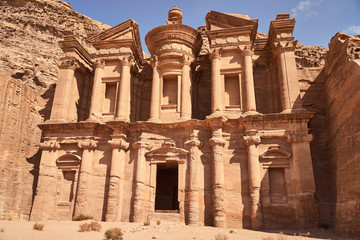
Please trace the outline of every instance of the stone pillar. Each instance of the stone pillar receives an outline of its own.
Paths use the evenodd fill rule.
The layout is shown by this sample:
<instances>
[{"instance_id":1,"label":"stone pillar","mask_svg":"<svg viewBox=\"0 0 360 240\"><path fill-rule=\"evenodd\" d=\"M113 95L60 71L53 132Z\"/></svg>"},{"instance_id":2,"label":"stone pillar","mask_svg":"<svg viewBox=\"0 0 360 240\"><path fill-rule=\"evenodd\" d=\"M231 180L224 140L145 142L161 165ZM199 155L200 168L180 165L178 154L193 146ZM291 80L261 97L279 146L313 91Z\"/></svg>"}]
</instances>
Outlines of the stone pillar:
<instances>
[{"instance_id":1,"label":"stone pillar","mask_svg":"<svg viewBox=\"0 0 360 240\"><path fill-rule=\"evenodd\" d=\"M256 112L256 108L255 91L254 87L253 70L252 58L253 52L248 48L247 48L243 50L244 60L244 72L245 80L244 78L245 84L245 91L246 99L244 108L246 112L250 113L252 112Z\"/></svg>"},{"instance_id":2,"label":"stone pillar","mask_svg":"<svg viewBox=\"0 0 360 240\"><path fill-rule=\"evenodd\" d=\"M56 205L56 190L54 186L56 186L56 174L57 168L56 164L57 154L57 150L60 149L60 144L56 141L47 141L38 145L42 151L40 164L39 169L39 173L38 182L36 190L37 192L34 201L31 213L30 219L35 221L42 220L46 220L50 219Z\"/></svg>"},{"instance_id":3,"label":"stone pillar","mask_svg":"<svg viewBox=\"0 0 360 240\"><path fill-rule=\"evenodd\" d=\"M145 173L146 164L145 153L152 148L152 147L153 146L146 142L142 141L139 141L135 143L134 142L133 147L136 151L137 149L136 167L135 176L135 186L133 212L133 222L141 222L145 220L144 218L144 214L142 214L146 211L143 209L144 203L143 205L144 199L143 193L145 181L145 177L146 171Z\"/></svg>"},{"instance_id":4,"label":"stone pillar","mask_svg":"<svg viewBox=\"0 0 360 240\"><path fill-rule=\"evenodd\" d=\"M118 222L121 221L121 212L122 192L124 168L126 159L126 155L125 150L129 147L129 143L124 140L125 136L121 136L121 139L115 139L108 141L112 148L112 153L110 173L109 188L107 203L107 209L105 217L106 221L114 221Z\"/></svg>"},{"instance_id":5,"label":"stone pillar","mask_svg":"<svg viewBox=\"0 0 360 240\"><path fill-rule=\"evenodd\" d=\"M153 71L152 84L151 100L150 113L150 117L149 121L155 122L159 122L160 121L159 116L160 118L160 79L158 67L158 59L156 55L154 55L153 57L152 55L151 63Z\"/></svg>"},{"instance_id":6,"label":"stone pillar","mask_svg":"<svg viewBox=\"0 0 360 240\"><path fill-rule=\"evenodd\" d=\"M124 57L121 61L121 66L122 66L120 82L119 89L117 96L117 103L116 114L115 116L116 120L127 121L131 120L130 119L130 93L131 89L130 88L131 76L130 72L131 62L129 61L129 57Z\"/></svg>"},{"instance_id":7,"label":"stone pillar","mask_svg":"<svg viewBox=\"0 0 360 240\"><path fill-rule=\"evenodd\" d=\"M222 111L223 106L222 101L223 103L222 95L222 91L221 93L222 88L220 72L220 54L218 49L216 49L210 54L211 66L211 109L212 113Z\"/></svg>"},{"instance_id":8,"label":"stone pillar","mask_svg":"<svg viewBox=\"0 0 360 240\"><path fill-rule=\"evenodd\" d=\"M318 225L318 212L316 202L314 195L316 190L315 185L313 168L309 142L312 141L312 134L294 134L288 136L288 142L291 143L292 153L292 165L291 169L293 178L292 183L294 190L296 209L298 224L298 228L308 228L313 227Z\"/></svg>"},{"instance_id":9,"label":"stone pillar","mask_svg":"<svg viewBox=\"0 0 360 240\"><path fill-rule=\"evenodd\" d=\"M50 121L63 122L67 122L69 113L71 97L72 89L72 85L74 81L75 76L75 72L79 67L78 62L74 59L64 59L59 67L58 80L56 88L51 112Z\"/></svg>"},{"instance_id":10,"label":"stone pillar","mask_svg":"<svg viewBox=\"0 0 360 240\"><path fill-rule=\"evenodd\" d=\"M103 87L102 84L102 79L103 71L105 64L105 63L104 59L97 59L94 64L95 71L94 76L92 92L91 98L91 102L89 116L89 120L93 119L91 118L101 117L102 115L103 102L104 96L102 95L103 91L101 91Z\"/></svg>"},{"instance_id":11,"label":"stone pillar","mask_svg":"<svg viewBox=\"0 0 360 240\"><path fill-rule=\"evenodd\" d=\"M200 161L199 150L200 141L198 139L198 130L194 130L190 136L190 140L185 142L185 146L189 151L188 166L189 170L188 175L189 180L188 199L189 212L188 213L188 225L199 225L199 182L198 169Z\"/></svg>"},{"instance_id":12,"label":"stone pillar","mask_svg":"<svg viewBox=\"0 0 360 240\"><path fill-rule=\"evenodd\" d=\"M298 81L297 71L294 52L293 48L289 48L280 46L276 46L275 53L277 56L277 60L279 77L280 81L281 104L283 112L285 113L298 110L303 110L301 100L300 93L300 89Z\"/></svg>"},{"instance_id":13,"label":"stone pillar","mask_svg":"<svg viewBox=\"0 0 360 240\"><path fill-rule=\"evenodd\" d=\"M212 137L209 142L212 148L213 158L212 181L213 179L213 199L214 221L214 226L217 227L226 228L226 220L225 199L225 195L224 166L223 159L222 150L226 142L222 138L222 128L221 124L214 124L212 128Z\"/></svg>"},{"instance_id":14,"label":"stone pillar","mask_svg":"<svg viewBox=\"0 0 360 240\"><path fill-rule=\"evenodd\" d=\"M83 149L80 169L79 176L78 186L77 190L75 206L75 216L81 214L90 215L90 208L88 200L88 196L90 189L90 175L92 171L92 167L93 153L97 146L96 142L93 140L85 140L78 143L78 147Z\"/></svg>"},{"instance_id":15,"label":"stone pillar","mask_svg":"<svg viewBox=\"0 0 360 240\"><path fill-rule=\"evenodd\" d=\"M191 70L190 66L191 62L189 57L185 55L183 55L183 63L181 79L181 101L180 108L181 106L180 113L180 119L185 120L191 119L192 110L191 93L191 75L190 77Z\"/></svg>"},{"instance_id":16,"label":"stone pillar","mask_svg":"<svg viewBox=\"0 0 360 240\"><path fill-rule=\"evenodd\" d=\"M260 137L256 135L258 131L254 130L248 131L248 136L244 136L244 139L247 146L248 154L248 163L249 185L251 197L251 225L252 229L257 230L261 228L261 224L262 220L261 217L262 215L260 211L260 191L261 183L260 166L258 154L257 146L261 141Z\"/></svg>"}]
</instances>

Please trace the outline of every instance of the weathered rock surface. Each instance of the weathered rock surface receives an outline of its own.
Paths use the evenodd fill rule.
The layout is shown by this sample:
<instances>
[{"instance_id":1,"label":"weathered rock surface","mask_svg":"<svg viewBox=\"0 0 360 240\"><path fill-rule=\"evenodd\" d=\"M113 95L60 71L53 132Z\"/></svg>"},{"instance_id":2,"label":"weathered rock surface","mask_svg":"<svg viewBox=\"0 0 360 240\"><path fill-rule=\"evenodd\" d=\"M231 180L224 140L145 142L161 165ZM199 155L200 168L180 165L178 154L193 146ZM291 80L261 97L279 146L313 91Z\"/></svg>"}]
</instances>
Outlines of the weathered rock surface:
<instances>
[{"instance_id":1,"label":"weathered rock surface","mask_svg":"<svg viewBox=\"0 0 360 240\"><path fill-rule=\"evenodd\" d=\"M330 158L336 170L336 200L335 231L339 234L354 237L360 237L360 179L359 175L360 169L360 96L359 92L360 86L360 36L352 36L342 33L337 33L332 39L329 45L329 51L324 70L327 95L329 126L329 144Z\"/></svg>"},{"instance_id":2,"label":"weathered rock surface","mask_svg":"<svg viewBox=\"0 0 360 240\"><path fill-rule=\"evenodd\" d=\"M64 55L58 44L65 32L70 31L81 41L86 44L84 39L88 32L99 32L109 27L72 10L71 5L61 1L39 0L0 1L0 132L0 219L19 219L28 217L30 210L34 186L36 185L36 180L40 154L37 147L41 137L41 132L37 125L49 117L51 105L58 69L56 61Z\"/></svg>"}]
</instances>

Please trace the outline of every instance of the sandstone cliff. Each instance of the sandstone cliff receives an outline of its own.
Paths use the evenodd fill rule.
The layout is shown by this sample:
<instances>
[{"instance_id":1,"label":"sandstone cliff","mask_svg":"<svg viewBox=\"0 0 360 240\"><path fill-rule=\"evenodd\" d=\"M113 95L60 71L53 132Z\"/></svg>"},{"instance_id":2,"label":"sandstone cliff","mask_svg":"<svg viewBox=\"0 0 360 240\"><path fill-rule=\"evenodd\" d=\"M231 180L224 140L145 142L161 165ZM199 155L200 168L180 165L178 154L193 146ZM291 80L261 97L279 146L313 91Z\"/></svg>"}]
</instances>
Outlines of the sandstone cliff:
<instances>
[{"instance_id":1,"label":"sandstone cliff","mask_svg":"<svg viewBox=\"0 0 360 240\"><path fill-rule=\"evenodd\" d=\"M0 132L0 219L17 219L27 218L30 210L34 186L36 186L36 179L39 160L38 144L41 137L41 133L37 125L49 117L52 98L58 70L56 62L63 54L57 43L62 39L65 32L69 31L86 44L84 39L88 32L98 32L110 27L106 25L93 20L73 10L70 4L56 0L6 0L0 2Z\"/></svg>"},{"instance_id":2,"label":"sandstone cliff","mask_svg":"<svg viewBox=\"0 0 360 240\"><path fill-rule=\"evenodd\" d=\"M335 229L336 233L353 237L360 237L360 152L360 96L359 92L360 86L360 36L352 36L342 33L337 33L331 40L324 70L327 96L329 127L329 144L330 158L336 170L336 202Z\"/></svg>"}]
</instances>

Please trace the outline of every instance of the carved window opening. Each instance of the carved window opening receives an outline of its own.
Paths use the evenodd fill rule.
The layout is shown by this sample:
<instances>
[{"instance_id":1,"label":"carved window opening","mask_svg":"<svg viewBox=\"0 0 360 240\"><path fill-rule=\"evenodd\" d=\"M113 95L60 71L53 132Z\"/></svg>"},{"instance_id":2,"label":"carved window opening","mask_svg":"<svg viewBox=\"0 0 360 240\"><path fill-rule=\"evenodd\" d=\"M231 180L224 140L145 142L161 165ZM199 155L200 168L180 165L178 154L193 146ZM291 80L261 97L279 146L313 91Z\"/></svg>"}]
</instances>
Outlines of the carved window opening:
<instances>
[{"instance_id":1,"label":"carved window opening","mask_svg":"<svg viewBox=\"0 0 360 240\"><path fill-rule=\"evenodd\" d=\"M269 177L270 197L270 201L273 203L287 203L287 195L285 177L285 169L283 168L269 168L268 171Z\"/></svg>"},{"instance_id":2,"label":"carved window opening","mask_svg":"<svg viewBox=\"0 0 360 240\"><path fill-rule=\"evenodd\" d=\"M164 76L163 77L163 88L162 105L162 109L176 109L178 101L178 76L176 75L166 75Z\"/></svg>"},{"instance_id":3,"label":"carved window opening","mask_svg":"<svg viewBox=\"0 0 360 240\"><path fill-rule=\"evenodd\" d=\"M225 89L224 98L225 108L228 109L240 109L241 105L240 98L240 91L239 74L226 74L224 77L224 91Z\"/></svg>"},{"instance_id":4,"label":"carved window opening","mask_svg":"<svg viewBox=\"0 0 360 240\"><path fill-rule=\"evenodd\" d=\"M74 191L75 179L76 171L63 171L63 178L61 182L61 189L60 198L60 202L64 203L69 202L69 203L73 201L74 197Z\"/></svg>"},{"instance_id":5,"label":"carved window opening","mask_svg":"<svg viewBox=\"0 0 360 240\"><path fill-rule=\"evenodd\" d=\"M105 84L105 98L103 104L103 113L106 114L114 114L116 98L116 92L117 84L113 82L108 82L106 83Z\"/></svg>"},{"instance_id":6,"label":"carved window opening","mask_svg":"<svg viewBox=\"0 0 360 240\"><path fill-rule=\"evenodd\" d=\"M178 163L158 163L157 166L156 185L155 208L155 212L179 212L178 189Z\"/></svg>"}]
</instances>

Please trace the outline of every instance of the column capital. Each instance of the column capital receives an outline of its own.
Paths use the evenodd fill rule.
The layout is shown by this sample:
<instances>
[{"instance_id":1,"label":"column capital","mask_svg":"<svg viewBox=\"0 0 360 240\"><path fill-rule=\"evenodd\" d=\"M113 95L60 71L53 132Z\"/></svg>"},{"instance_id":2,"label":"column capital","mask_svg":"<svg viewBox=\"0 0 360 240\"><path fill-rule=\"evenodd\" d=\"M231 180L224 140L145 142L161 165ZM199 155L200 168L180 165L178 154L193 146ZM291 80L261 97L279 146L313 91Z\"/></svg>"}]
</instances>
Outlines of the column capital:
<instances>
[{"instance_id":1,"label":"column capital","mask_svg":"<svg viewBox=\"0 0 360 240\"><path fill-rule=\"evenodd\" d=\"M102 68L102 70L105 66L105 60L103 58L99 58L95 60L93 65L94 65L95 70L97 68Z\"/></svg>"},{"instance_id":2,"label":"column capital","mask_svg":"<svg viewBox=\"0 0 360 240\"><path fill-rule=\"evenodd\" d=\"M209 56L210 60L216 59L220 59L220 49L214 49L210 54Z\"/></svg>"},{"instance_id":3,"label":"column capital","mask_svg":"<svg viewBox=\"0 0 360 240\"><path fill-rule=\"evenodd\" d=\"M60 143L55 140L53 141L48 141L41 143L39 143L39 145L40 149L45 150L49 150L49 151L53 150L57 150L60 149Z\"/></svg>"},{"instance_id":4,"label":"column capital","mask_svg":"<svg viewBox=\"0 0 360 240\"><path fill-rule=\"evenodd\" d=\"M62 61L61 62L59 66L59 69L70 69L74 71L80 68L80 66L78 62L75 58L64 58L60 60Z\"/></svg>"},{"instance_id":5,"label":"column capital","mask_svg":"<svg viewBox=\"0 0 360 240\"><path fill-rule=\"evenodd\" d=\"M183 54L182 58L184 66L185 65L190 66L191 64L191 58L187 55Z\"/></svg>"},{"instance_id":6,"label":"column capital","mask_svg":"<svg viewBox=\"0 0 360 240\"><path fill-rule=\"evenodd\" d=\"M134 61L132 57L133 56L125 56L123 57L119 57L119 59L122 67L123 66L128 66L130 67L134 65Z\"/></svg>"},{"instance_id":7,"label":"column capital","mask_svg":"<svg viewBox=\"0 0 360 240\"><path fill-rule=\"evenodd\" d=\"M109 140L108 142L111 146L113 149L117 148L125 150L129 148L130 144L128 142L123 139L111 139L113 140Z\"/></svg>"},{"instance_id":8,"label":"column capital","mask_svg":"<svg viewBox=\"0 0 360 240\"><path fill-rule=\"evenodd\" d=\"M97 148L97 145L95 141L93 140L82 140L84 141L79 141L78 143L78 147L84 149L86 149L93 150Z\"/></svg>"},{"instance_id":9,"label":"column capital","mask_svg":"<svg viewBox=\"0 0 360 240\"><path fill-rule=\"evenodd\" d=\"M256 145L260 144L261 141L261 137L257 135L253 135L251 136L244 136L243 139L244 139L247 146L254 145Z\"/></svg>"},{"instance_id":10,"label":"column capital","mask_svg":"<svg viewBox=\"0 0 360 240\"><path fill-rule=\"evenodd\" d=\"M225 144L225 140L222 139L217 137L213 137L209 139L209 143L211 147L218 146L219 146L223 147Z\"/></svg>"},{"instance_id":11,"label":"column capital","mask_svg":"<svg viewBox=\"0 0 360 240\"><path fill-rule=\"evenodd\" d=\"M311 134L292 134L287 136L287 140L289 143L306 142L311 142L313 139L313 135Z\"/></svg>"},{"instance_id":12,"label":"column capital","mask_svg":"<svg viewBox=\"0 0 360 240\"><path fill-rule=\"evenodd\" d=\"M273 42L274 53L277 55L281 53L288 52L293 52L295 51L295 47L297 43L297 41L293 41L285 40L282 41L280 40Z\"/></svg>"},{"instance_id":13,"label":"column capital","mask_svg":"<svg viewBox=\"0 0 360 240\"><path fill-rule=\"evenodd\" d=\"M133 149L138 150L136 149L144 148L148 150L149 150L153 147L152 144L149 143L144 141L138 141L132 144Z\"/></svg>"},{"instance_id":14,"label":"column capital","mask_svg":"<svg viewBox=\"0 0 360 240\"><path fill-rule=\"evenodd\" d=\"M156 55L152 55L150 59L150 63L153 68L158 67L158 56Z\"/></svg>"},{"instance_id":15,"label":"column capital","mask_svg":"<svg viewBox=\"0 0 360 240\"><path fill-rule=\"evenodd\" d=\"M190 149L192 147L199 147L201 143L198 139L191 139L187 141L184 143L184 145L186 149Z\"/></svg>"},{"instance_id":16,"label":"column capital","mask_svg":"<svg viewBox=\"0 0 360 240\"><path fill-rule=\"evenodd\" d=\"M254 53L250 46L239 46L239 48L241 52L244 56L248 56L252 57Z\"/></svg>"}]
</instances>

